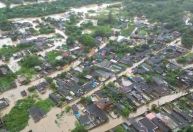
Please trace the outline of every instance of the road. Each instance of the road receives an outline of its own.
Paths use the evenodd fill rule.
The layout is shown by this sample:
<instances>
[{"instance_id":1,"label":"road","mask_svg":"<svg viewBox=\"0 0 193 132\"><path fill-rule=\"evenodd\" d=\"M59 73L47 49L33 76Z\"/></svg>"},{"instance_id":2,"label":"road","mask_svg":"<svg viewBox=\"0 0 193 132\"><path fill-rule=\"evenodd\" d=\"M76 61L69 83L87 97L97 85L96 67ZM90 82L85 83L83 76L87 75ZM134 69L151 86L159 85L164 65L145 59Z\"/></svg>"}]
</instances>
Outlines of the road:
<instances>
[{"instance_id":1,"label":"road","mask_svg":"<svg viewBox=\"0 0 193 132\"><path fill-rule=\"evenodd\" d=\"M40 123L34 124L33 121L32 122L30 118L29 125L29 126L24 129L24 132L26 132L31 129L39 131L39 130L49 132L51 128L59 131L68 130L72 129L75 121L76 121L74 115L67 115L63 117L66 118L61 121L62 125L61 127L57 127L55 123L54 122L56 119L56 114L59 114L65 108L60 109L56 108L53 108L47 115L45 118L40 121ZM135 113L131 113L130 116L131 117L135 117L140 115L146 112L150 108L152 104L157 104L162 105L166 103L176 99L186 94L187 93L179 92L181 93L177 93L162 97L159 99L153 101L147 105L146 105L139 107ZM150 58L148 57L146 57L140 61L139 62L134 64L132 67L127 68L127 69L120 73L115 77L113 77L109 79L102 84L101 84L96 88L89 92L84 95L84 97L89 96L93 94L102 88L104 84L106 85L114 81L119 77L125 74L130 74L132 70L141 64L148 59ZM110 119L108 123L106 123L103 125L92 130L90 131L95 132L99 132L97 131L103 132L112 128L126 121L127 120L121 117L120 118L114 119ZM91 52L87 55L90 57L94 55L94 54L99 51L97 49L93 49L93 52ZM81 99L77 99L68 104L70 106L71 106L79 102L80 100ZM58 75L60 72L59 70L58 73L51 74L50 77L54 77ZM177 41L175 40L168 44L167 45L167 46L172 45ZM101 48L105 47L107 44L106 42L99 47ZM164 49L160 49L160 50L155 52L156 54L160 52L160 51ZM49 123L50 129L46 127L44 127L48 125ZM77 64L73 66L77 66L79 65L77 62ZM68 124L72 124L68 126L65 125ZM66 69L67 72L70 69Z\"/></svg>"},{"instance_id":2,"label":"road","mask_svg":"<svg viewBox=\"0 0 193 132\"><path fill-rule=\"evenodd\" d=\"M144 105L138 108L136 112L130 114L129 117L130 118L136 117L141 115L145 113L149 110L150 110L152 105L155 104L159 106L163 105L169 102L174 101L174 100L179 98L185 95L187 95L187 93L185 92L178 92L180 93L176 93L165 96L153 101L146 105ZM90 131L91 132L104 132L117 126L125 122L126 120L127 122L127 119L123 119L121 116L120 118L114 119L112 119L107 123ZM193 92L193 89L191 89L191 92Z\"/></svg>"},{"instance_id":3,"label":"road","mask_svg":"<svg viewBox=\"0 0 193 132\"><path fill-rule=\"evenodd\" d=\"M181 67L185 70L186 69L193 68L193 64L188 64L188 65Z\"/></svg>"},{"instance_id":4,"label":"road","mask_svg":"<svg viewBox=\"0 0 193 132\"><path fill-rule=\"evenodd\" d=\"M117 78L121 77L121 76L131 72L132 70L133 69L140 65L141 64L146 60L149 58L147 57L145 58L139 62L134 64L132 67L128 68L120 73L118 75L107 80L103 83L98 86L98 87L87 93L82 97L92 96L91 95L93 94L97 91L101 89L101 87L102 89L104 85L108 85L110 83L115 81L116 79L117 81ZM70 106L71 106L79 102L80 100L80 98L68 104Z\"/></svg>"},{"instance_id":5,"label":"road","mask_svg":"<svg viewBox=\"0 0 193 132\"><path fill-rule=\"evenodd\" d=\"M181 92L172 94L165 96L162 97L149 103L148 105L144 105L138 108L136 112L135 113L131 113L129 116L129 118L136 117L143 114L149 110L153 104L155 104L159 106L164 105L166 103L170 102L183 96L187 94L185 91L183 91ZM106 123L103 125L99 127L92 129L91 132L104 132L117 126L125 122L128 119L125 119L121 117L120 118L114 119L110 119L108 123ZM159 53L162 50L171 45L175 45L176 41L180 40L180 38L178 38L173 41L167 44L167 46L162 49L159 50L155 52L155 54ZM126 69L128 70L127 72L131 70L141 64L150 57L147 57L145 58L141 61L140 62L135 64L130 69ZM193 92L193 89L190 91Z\"/></svg>"},{"instance_id":6,"label":"road","mask_svg":"<svg viewBox=\"0 0 193 132\"><path fill-rule=\"evenodd\" d=\"M40 121L41 122L36 124L30 119L31 120L27 123L30 124L22 131L25 132L26 132L30 130L31 129L36 130L36 132L44 131L45 129L45 132L49 132L53 130L64 131L64 130L66 131L71 129L74 128L74 125L77 120L73 114L69 115L65 115L63 120L59 123L61 123L60 126L62 127L57 127L57 125L53 122L58 119L56 119L56 114L58 114L63 110L66 108L64 106L62 109L56 108L51 109L50 111L45 118ZM97 91L101 89L105 83L105 85L106 85L116 80L117 79L116 77L112 77L101 84L96 88L89 92L84 95L84 97L89 96L93 94ZM144 61L149 58L144 58L144 59L137 63L132 66L133 67L128 68L122 72L117 75L117 77L119 77L129 72L134 68L138 66L144 62ZM77 99L66 105L71 106L79 102L80 101L80 97L79 99ZM107 43L105 43L100 46L100 48L101 48L105 47ZM120 122L125 120L119 119L118 119L114 122L117 122L119 120ZM44 127L48 125L49 123L50 128ZM95 50L96 53L99 50ZM90 55L94 55L93 53ZM68 126L65 125L68 124ZM64 126L61 126L62 125Z\"/></svg>"},{"instance_id":7,"label":"road","mask_svg":"<svg viewBox=\"0 0 193 132\"><path fill-rule=\"evenodd\" d=\"M26 90L30 87L38 84L46 80L43 79L45 78L42 78L35 80L30 83L31 84L20 86L14 89L12 89L3 93L1 93L0 98L4 98L2 97L8 98L10 105L6 109L1 112L3 116L4 115L7 114L19 99L22 99L22 97L20 93L21 91ZM63 72L65 72L69 71L72 67L76 67L77 66L81 63L80 60L76 60L75 62L71 64L66 66L61 70L55 72L47 76L54 78L52 77L55 77ZM88 5L88 6L76 8L72 8L72 11L79 12L87 12L87 11L92 9L97 10L99 9L99 6L97 5ZM22 20L28 21L32 21L36 19L41 19L37 17L33 17L35 18L20 18L10 19L16 22L19 21L24 21ZM110 5L116 4L118 3L114 3L110 4L103 4L101 5L101 9L103 9ZM66 39L66 35L62 32L60 30L56 29L56 32L60 34ZM89 57L93 56L97 51L98 53L98 49L94 49L94 52L89 53L88 56ZM61 17L63 17L64 13L59 13L61 14L50 15L48 16L53 16L57 15ZM108 43L103 43L100 47L100 49L106 46L107 44ZM47 51L50 51L50 49L49 49L44 52L40 53L44 56ZM11 69L16 70L18 69L14 67ZM54 48L56 47L55 45ZM69 10L68 12L70 12Z\"/></svg>"}]
</instances>

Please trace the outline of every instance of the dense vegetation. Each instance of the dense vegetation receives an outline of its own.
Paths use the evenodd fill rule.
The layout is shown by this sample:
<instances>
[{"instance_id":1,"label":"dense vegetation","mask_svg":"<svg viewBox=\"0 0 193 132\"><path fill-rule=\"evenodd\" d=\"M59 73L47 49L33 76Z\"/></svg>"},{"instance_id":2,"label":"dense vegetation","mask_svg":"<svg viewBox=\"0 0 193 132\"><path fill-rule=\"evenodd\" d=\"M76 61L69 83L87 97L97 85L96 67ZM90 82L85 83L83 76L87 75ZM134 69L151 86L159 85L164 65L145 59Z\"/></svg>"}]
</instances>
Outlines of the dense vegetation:
<instances>
[{"instance_id":1,"label":"dense vegetation","mask_svg":"<svg viewBox=\"0 0 193 132\"><path fill-rule=\"evenodd\" d=\"M94 34L96 36L106 37L110 37L111 33L111 28L107 26L98 26Z\"/></svg>"},{"instance_id":2,"label":"dense vegetation","mask_svg":"<svg viewBox=\"0 0 193 132\"><path fill-rule=\"evenodd\" d=\"M48 63L49 63L54 67L60 66L64 66L66 64L70 63L73 59L73 58L69 56L70 57L63 57L62 54L63 52L58 51L54 50L55 51L51 51L47 53L46 59ZM59 58L60 59L57 58L58 56Z\"/></svg>"},{"instance_id":3,"label":"dense vegetation","mask_svg":"<svg viewBox=\"0 0 193 132\"><path fill-rule=\"evenodd\" d=\"M35 66L38 66L42 64L43 62L38 56L34 55L28 55L30 56L26 56L19 62L21 66L21 69L16 73L23 76L25 76L28 80L28 81L32 78L35 73L36 75Z\"/></svg>"},{"instance_id":4,"label":"dense vegetation","mask_svg":"<svg viewBox=\"0 0 193 132\"><path fill-rule=\"evenodd\" d=\"M193 46L193 29L188 29L183 33L182 38L182 44L185 46L183 47L190 48Z\"/></svg>"},{"instance_id":5,"label":"dense vegetation","mask_svg":"<svg viewBox=\"0 0 193 132\"><path fill-rule=\"evenodd\" d=\"M183 64L191 64L193 61L193 53L189 53L185 55L178 58L177 57L177 62Z\"/></svg>"},{"instance_id":6,"label":"dense vegetation","mask_svg":"<svg viewBox=\"0 0 193 132\"><path fill-rule=\"evenodd\" d=\"M55 31L55 29L54 28L49 26L50 25L44 25L42 26L41 26L39 30L40 34L48 34L56 32Z\"/></svg>"},{"instance_id":7,"label":"dense vegetation","mask_svg":"<svg viewBox=\"0 0 193 132\"><path fill-rule=\"evenodd\" d=\"M7 62L9 59L13 54L25 49L31 47L31 45L29 45L25 44L27 45L23 44L21 45L17 45L16 47L14 46L4 46L1 48L0 49L0 57L1 59L5 59Z\"/></svg>"},{"instance_id":8,"label":"dense vegetation","mask_svg":"<svg viewBox=\"0 0 193 132\"><path fill-rule=\"evenodd\" d=\"M117 126L114 131L117 132L126 132L126 130L121 126Z\"/></svg>"},{"instance_id":9,"label":"dense vegetation","mask_svg":"<svg viewBox=\"0 0 193 132\"><path fill-rule=\"evenodd\" d=\"M0 92L3 92L10 89L14 87L15 83L14 82L16 77L15 74L11 73L9 73L9 74L1 76L0 77Z\"/></svg>"},{"instance_id":10,"label":"dense vegetation","mask_svg":"<svg viewBox=\"0 0 193 132\"><path fill-rule=\"evenodd\" d=\"M133 17L137 15L140 16L145 15L150 21L157 22L161 22L164 26L167 29L180 31L183 35L182 36L182 42L185 47L190 48L193 46L193 29L185 25L184 17L185 15L193 13L193 0L181 0L183 1L177 0L126 0L124 6L125 4L125 10L121 13L127 17L128 16L129 16Z\"/></svg>"},{"instance_id":11,"label":"dense vegetation","mask_svg":"<svg viewBox=\"0 0 193 132\"><path fill-rule=\"evenodd\" d=\"M80 39L81 44L82 44L87 47L93 47L95 44L95 40L92 36L88 34L85 34L81 36Z\"/></svg>"},{"instance_id":12,"label":"dense vegetation","mask_svg":"<svg viewBox=\"0 0 193 132\"><path fill-rule=\"evenodd\" d=\"M90 0L58 0L60 1L56 1L49 3L41 3L33 5L17 6L19 7L9 8L10 7L0 9L0 20L4 20L12 18L23 17L36 17L43 16L51 14L60 13L65 11L70 7L79 7L79 6L91 4L98 3L114 1L116 0L94 0L96 1Z\"/></svg>"},{"instance_id":13,"label":"dense vegetation","mask_svg":"<svg viewBox=\"0 0 193 132\"><path fill-rule=\"evenodd\" d=\"M87 132L89 131L85 129L84 126L80 125L82 124L76 123L75 128L70 132Z\"/></svg>"},{"instance_id":14,"label":"dense vegetation","mask_svg":"<svg viewBox=\"0 0 193 132\"><path fill-rule=\"evenodd\" d=\"M28 56L27 56L22 59L21 62L20 61L22 67L31 68L32 68L41 64L42 63L42 59L41 61L38 56L32 55Z\"/></svg>"},{"instance_id":15,"label":"dense vegetation","mask_svg":"<svg viewBox=\"0 0 193 132\"><path fill-rule=\"evenodd\" d=\"M13 107L9 114L8 114L3 118L5 122L6 127L10 132L14 132L22 130L27 125L29 118L29 116L28 111L31 106L34 102L35 101L31 98L27 98L29 99L25 99L17 101L16 105Z\"/></svg>"}]
</instances>

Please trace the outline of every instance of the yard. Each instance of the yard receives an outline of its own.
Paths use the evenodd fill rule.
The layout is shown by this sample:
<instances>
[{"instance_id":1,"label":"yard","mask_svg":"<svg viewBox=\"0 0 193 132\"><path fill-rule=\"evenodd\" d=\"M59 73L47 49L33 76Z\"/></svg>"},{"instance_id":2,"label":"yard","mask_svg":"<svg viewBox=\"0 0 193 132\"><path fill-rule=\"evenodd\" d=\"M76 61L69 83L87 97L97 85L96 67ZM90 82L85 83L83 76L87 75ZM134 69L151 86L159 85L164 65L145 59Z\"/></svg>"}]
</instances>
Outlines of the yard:
<instances>
[{"instance_id":1,"label":"yard","mask_svg":"<svg viewBox=\"0 0 193 132\"><path fill-rule=\"evenodd\" d=\"M14 87L15 83L14 84L15 78L16 78L14 74L8 74L10 75L1 76L0 79L0 92L3 92L10 89Z\"/></svg>"},{"instance_id":2,"label":"yard","mask_svg":"<svg viewBox=\"0 0 193 132\"><path fill-rule=\"evenodd\" d=\"M135 25L132 23L128 23L127 26L128 27L121 30L121 35L125 36L129 36L133 31L135 29Z\"/></svg>"},{"instance_id":3,"label":"yard","mask_svg":"<svg viewBox=\"0 0 193 132\"><path fill-rule=\"evenodd\" d=\"M71 56L64 57L63 54L63 52L57 51L56 50L54 51L48 52L46 57L46 61L51 64L51 65L55 67L60 66L64 66L64 65L69 63L73 60Z\"/></svg>"},{"instance_id":4,"label":"yard","mask_svg":"<svg viewBox=\"0 0 193 132\"><path fill-rule=\"evenodd\" d=\"M61 56L61 53L58 51L50 51L52 52L48 52L46 58L48 62L52 65L56 65L57 63L56 57Z\"/></svg>"},{"instance_id":5,"label":"yard","mask_svg":"<svg viewBox=\"0 0 193 132\"><path fill-rule=\"evenodd\" d=\"M16 105L11 109L10 113L4 116L3 119L4 120L6 129L11 132L16 132L20 131L26 127L28 123L29 117L30 119L29 113L29 109L34 105L41 109L47 113L53 106L53 104L50 99L42 100L37 100L32 97L28 97L28 98L17 101Z\"/></svg>"},{"instance_id":6,"label":"yard","mask_svg":"<svg viewBox=\"0 0 193 132\"><path fill-rule=\"evenodd\" d=\"M17 132L21 130L27 126L29 118L28 110L34 102L35 101L31 98L26 98L28 99L25 99L17 101L16 105L13 107L9 114L5 115L3 118L3 119L5 123L5 127L11 132Z\"/></svg>"},{"instance_id":7,"label":"yard","mask_svg":"<svg viewBox=\"0 0 193 132\"><path fill-rule=\"evenodd\" d=\"M4 59L8 61L10 57L12 57L13 54L20 51L30 47L33 45L28 45L22 44L15 47L13 46L4 46L4 47L0 49L0 58L6 58Z\"/></svg>"},{"instance_id":8,"label":"yard","mask_svg":"<svg viewBox=\"0 0 193 132\"><path fill-rule=\"evenodd\" d=\"M135 111L135 106L129 102L128 101L126 98L126 96L122 93L121 93L117 90L119 89L115 87L114 84L110 84L110 85L104 87L106 88L103 88L103 94L109 98L110 98L111 101L117 106L115 110L121 115L124 117L128 117L131 112Z\"/></svg>"},{"instance_id":9,"label":"yard","mask_svg":"<svg viewBox=\"0 0 193 132\"><path fill-rule=\"evenodd\" d=\"M29 81L33 76L34 75L38 72L36 72L34 67L37 66L41 65L42 64L42 60L37 56L35 55L31 55L29 56L24 57L20 62L19 62L21 66L21 68L17 73L18 75L22 75L25 76Z\"/></svg>"}]
</instances>

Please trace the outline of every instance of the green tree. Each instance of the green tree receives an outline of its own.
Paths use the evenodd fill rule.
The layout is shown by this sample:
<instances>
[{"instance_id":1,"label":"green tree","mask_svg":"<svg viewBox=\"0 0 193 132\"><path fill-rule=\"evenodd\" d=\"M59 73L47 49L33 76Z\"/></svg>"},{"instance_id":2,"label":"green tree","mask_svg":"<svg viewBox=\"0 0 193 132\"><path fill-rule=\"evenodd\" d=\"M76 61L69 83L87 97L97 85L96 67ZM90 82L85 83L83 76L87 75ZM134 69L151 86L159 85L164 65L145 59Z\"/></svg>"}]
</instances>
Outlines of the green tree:
<instances>
[{"instance_id":1,"label":"green tree","mask_svg":"<svg viewBox=\"0 0 193 132\"><path fill-rule=\"evenodd\" d=\"M193 44L193 29L187 29L182 36L182 43L184 46L184 47L188 48L192 48Z\"/></svg>"},{"instance_id":2,"label":"green tree","mask_svg":"<svg viewBox=\"0 0 193 132\"><path fill-rule=\"evenodd\" d=\"M183 128L177 132L193 132L193 126L188 126L184 128Z\"/></svg>"},{"instance_id":3,"label":"green tree","mask_svg":"<svg viewBox=\"0 0 193 132\"><path fill-rule=\"evenodd\" d=\"M69 36L66 41L67 45L71 46L72 45L75 43L75 38L73 36Z\"/></svg>"},{"instance_id":4,"label":"green tree","mask_svg":"<svg viewBox=\"0 0 193 132\"><path fill-rule=\"evenodd\" d=\"M89 96L85 97L81 97L80 102L83 104L91 104L92 102L91 97Z\"/></svg>"},{"instance_id":5,"label":"green tree","mask_svg":"<svg viewBox=\"0 0 193 132\"><path fill-rule=\"evenodd\" d=\"M54 92L57 88L56 85L53 81L50 85L50 90L51 88Z\"/></svg>"},{"instance_id":6,"label":"green tree","mask_svg":"<svg viewBox=\"0 0 193 132\"><path fill-rule=\"evenodd\" d=\"M92 36L88 34L85 34L81 36L80 41L84 46L91 48L91 47L95 46L95 40Z\"/></svg>"},{"instance_id":7,"label":"green tree","mask_svg":"<svg viewBox=\"0 0 193 132\"><path fill-rule=\"evenodd\" d=\"M154 103L151 107L151 110L157 113L159 112L159 107L155 104Z\"/></svg>"},{"instance_id":8,"label":"green tree","mask_svg":"<svg viewBox=\"0 0 193 132\"><path fill-rule=\"evenodd\" d=\"M68 113L70 112L71 108L70 106L66 106L65 108L65 112Z\"/></svg>"},{"instance_id":9,"label":"green tree","mask_svg":"<svg viewBox=\"0 0 193 132\"><path fill-rule=\"evenodd\" d=\"M45 77L45 79L50 85L53 81L53 78L49 77Z\"/></svg>"},{"instance_id":10,"label":"green tree","mask_svg":"<svg viewBox=\"0 0 193 132\"><path fill-rule=\"evenodd\" d=\"M70 132L88 132L88 130L86 130L86 128L82 125L78 123L76 123L75 128Z\"/></svg>"},{"instance_id":11,"label":"green tree","mask_svg":"<svg viewBox=\"0 0 193 132\"><path fill-rule=\"evenodd\" d=\"M32 68L41 64L42 64L42 60L39 60L41 59L37 56L35 55L32 55L24 57L21 61L21 64L23 67Z\"/></svg>"},{"instance_id":12,"label":"green tree","mask_svg":"<svg viewBox=\"0 0 193 132\"><path fill-rule=\"evenodd\" d=\"M108 37L112 36L111 35L111 28L108 26L98 26L96 30L95 31L94 36Z\"/></svg>"},{"instance_id":13,"label":"green tree","mask_svg":"<svg viewBox=\"0 0 193 132\"><path fill-rule=\"evenodd\" d=\"M114 131L117 132L126 132L126 130L121 126L117 126Z\"/></svg>"},{"instance_id":14,"label":"green tree","mask_svg":"<svg viewBox=\"0 0 193 132\"><path fill-rule=\"evenodd\" d=\"M193 126L190 126L186 128L184 132L193 132Z\"/></svg>"},{"instance_id":15,"label":"green tree","mask_svg":"<svg viewBox=\"0 0 193 132\"><path fill-rule=\"evenodd\" d=\"M125 108L121 110L121 112L122 116L127 117L128 117L130 112L128 108Z\"/></svg>"}]
</instances>

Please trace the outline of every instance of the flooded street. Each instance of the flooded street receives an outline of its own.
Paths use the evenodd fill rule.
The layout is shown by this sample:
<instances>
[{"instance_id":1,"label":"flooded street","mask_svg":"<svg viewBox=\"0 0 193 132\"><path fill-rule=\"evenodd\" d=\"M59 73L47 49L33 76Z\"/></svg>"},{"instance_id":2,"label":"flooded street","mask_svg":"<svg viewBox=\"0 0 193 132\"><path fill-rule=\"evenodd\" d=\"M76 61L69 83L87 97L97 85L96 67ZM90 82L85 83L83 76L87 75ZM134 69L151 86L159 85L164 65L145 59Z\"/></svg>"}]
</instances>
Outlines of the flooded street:
<instances>
[{"instance_id":1,"label":"flooded street","mask_svg":"<svg viewBox=\"0 0 193 132\"><path fill-rule=\"evenodd\" d=\"M28 125L25 129L20 132L28 132L29 130L33 130L35 132L69 132L75 127L75 123L77 120L73 114L71 113L65 113L60 117L56 116L58 113L58 115L62 113L62 109L58 108L54 108L48 113L46 114L48 115L37 123L33 123L35 122L31 119L29 120Z\"/></svg>"},{"instance_id":2,"label":"flooded street","mask_svg":"<svg viewBox=\"0 0 193 132\"><path fill-rule=\"evenodd\" d=\"M10 9L4 7L9 4L0 3L1 12L5 13L1 17L7 17L6 21L1 22L0 41L1 55L0 66L0 92L1 105L4 105L1 109L0 113L4 128L10 131L33 132L70 132L76 127L76 123L80 123L86 129L90 132L96 132L117 131L117 126L122 127L126 131L132 131L132 128L138 131L149 131L150 123L158 127L151 130L160 131L164 125L160 127L153 120L156 116L153 117L145 116L153 113L157 114L162 112L167 113L168 118L178 114L189 124L193 122L192 114L193 110L189 107L193 99L193 69L187 69L193 67L192 60L189 64L181 63L180 58L184 59L193 48L187 48L184 41L185 33L190 38L188 28L181 31L176 28L172 30L173 27L178 26L181 21L176 20L177 24L172 22L172 17L166 17L166 21L159 19L162 13L159 4L151 7L145 1L142 6L141 3L136 0L120 2L108 1L110 4L105 3L106 1L72 1L70 4L69 1L46 0L26 1L19 1L21 2L10 1ZM193 12L184 12L184 14L175 10L178 14L169 11L172 6L164 14L171 14L181 19L183 26L189 27L192 26L192 17ZM176 124L182 125L183 120L173 117ZM186 107L190 109L187 113L181 113L186 111ZM135 128L135 122L141 128ZM137 8L141 15L135 13ZM151 10L154 11L151 16L146 13L152 13ZM0 132L1 132L1 119L0 121ZM96 4L87 5L91 2ZM165 0L163 4L168 5ZM22 122L24 115L26 119ZM187 116L192 116L189 120ZM154 9L157 5L158 9ZM14 14L18 12L22 14Z\"/></svg>"},{"instance_id":3,"label":"flooded street","mask_svg":"<svg viewBox=\"0 0 193 132\"><path fill-rule=\"evenodd\" d=\"M181 97L185 95L187 95L187 93L183 92L178 92L180 93L176 93L166 96L162 97L146 105L144 105L138 108L136 112L135 113L131 113L129 116L129 118L131 118L139 116L143 114L149 110L150 110L152 105L155 104L158 106L160 106L172 101ZM111 120L107 123L101 126L96 128L96 129L91 130L91 132L104 132L121 124L125 122L128 119L116 118L118 119L113 119ZM190 91L193 92L193 89Z\"/></svg>"},{"instance_id":4,"label":"flooded street","mask_svg":"<svg viewBox=\"0 0 193 132\"><path fill-rule=\"evenodd\" d=\"M9 112L14 106L17 101L23 98L21 95L21 91L26 90L26 92L28 88L33 86L37 85L42 82L46 80L44 78L40 78L40 79L33 81L29 84L27 85L19 86L16 88L5 92L0 95L0 98L6 97L9 101L9 103L10 103L8 107L2 111L2 115L4 115L8 113L9 113ZM70 65L66 66L63 70L57 71L49 75L47 76L49 77L53 77L51 78L58 76L56 75L63 73L61 72L66 72L70 70L71 67L74 67L79 65L80 63L80 61L78 60L76 61ZM49 94L49 92L46 92L48 93L43 96L44 99L48 98ZM41 96L43 95L41 95L40 98L42 98Z\"/></svg>"}]
</instances>

